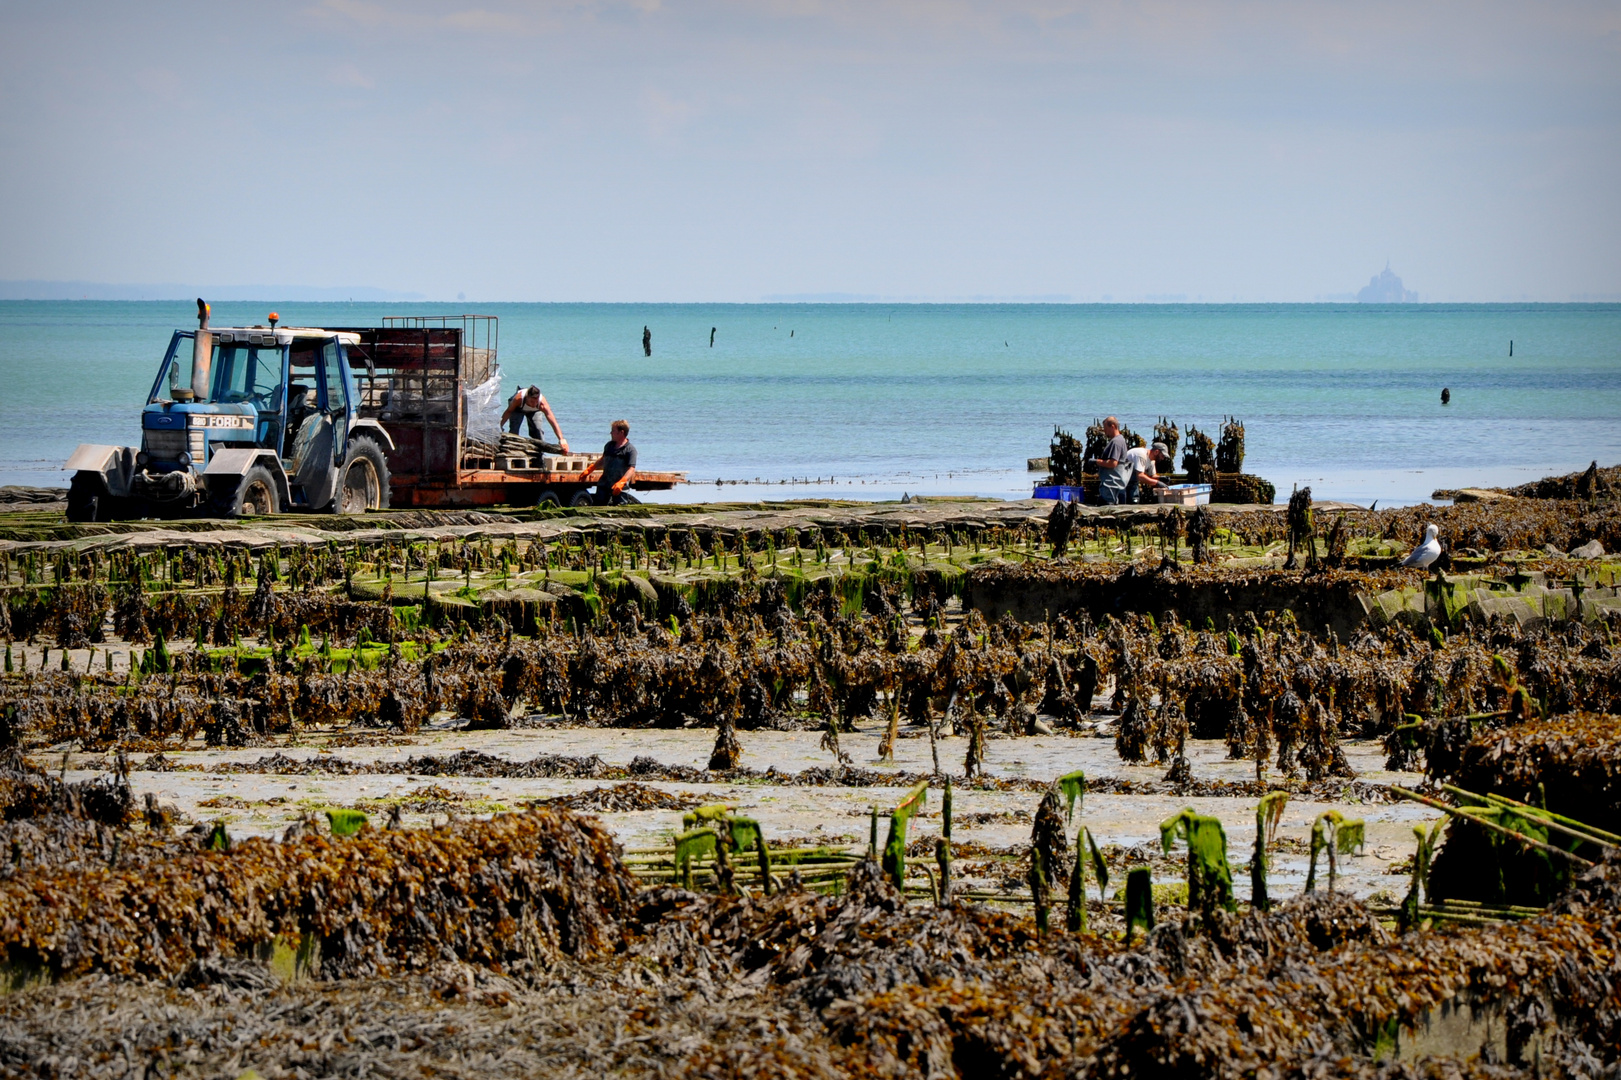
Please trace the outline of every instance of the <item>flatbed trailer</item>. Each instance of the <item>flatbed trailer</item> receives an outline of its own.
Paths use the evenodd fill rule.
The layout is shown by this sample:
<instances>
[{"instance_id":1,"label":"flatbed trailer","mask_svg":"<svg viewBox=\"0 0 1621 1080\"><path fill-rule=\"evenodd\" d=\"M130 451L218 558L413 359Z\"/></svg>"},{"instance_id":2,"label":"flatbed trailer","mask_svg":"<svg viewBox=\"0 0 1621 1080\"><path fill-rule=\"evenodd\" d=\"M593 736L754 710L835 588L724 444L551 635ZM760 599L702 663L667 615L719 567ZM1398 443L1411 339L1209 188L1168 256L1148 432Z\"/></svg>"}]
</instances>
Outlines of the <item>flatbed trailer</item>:
<instances>
[{"instance_id":1,"label":"flatbed trailer","mask_svg":"<svg viewBox=\"0 0 1621 1080\"><path fill-rule=\"evenodd\" d=\"M358 389L358 415L379 420L394 442L388 453L392 507L436 507L589 505L594 484L584 471L596 455L568 454L511 457L467 439L466 391L484 383L494 373L499 323L495 316L387 316L382 327L342 328L359 338L347 351ZM686 473L638 469L628 487L635 491L667 490L686 480Z\"/></svg>"},{"instance_id":2,"label":"flatbed trailer","mask_svg":"<svg viewBox=\"0 0 1621 1080\"><path fill-rule=\"evenodd\" d=\"M503 505L526 506L590 505L594 483L581 479L581 473L537 469L526 471L474 467L458 469L454 479L393 474L391 506L396 508L415 507L463 507ZM685 480L685 473L645 471L639 468L629 487L637 491L668 490ZM594 460L586 455L583 464Z\"/></svg>"}]
</instances>

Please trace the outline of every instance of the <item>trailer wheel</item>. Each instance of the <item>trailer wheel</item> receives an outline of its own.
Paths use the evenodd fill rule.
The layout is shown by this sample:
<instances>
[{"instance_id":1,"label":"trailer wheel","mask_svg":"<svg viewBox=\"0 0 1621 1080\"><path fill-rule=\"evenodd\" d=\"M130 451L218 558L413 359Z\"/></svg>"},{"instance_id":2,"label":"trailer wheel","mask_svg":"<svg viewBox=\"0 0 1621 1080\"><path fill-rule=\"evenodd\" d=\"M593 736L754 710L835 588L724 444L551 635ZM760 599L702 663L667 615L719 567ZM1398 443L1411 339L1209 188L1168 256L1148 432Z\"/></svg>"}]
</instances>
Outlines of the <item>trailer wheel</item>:
<instances>
[{"instance_id":1,"label":"trailer wheel","mask_svg":"<svg viewBox=\"0 0 1621 1080\"><path fill-rule=\"evenodd\" d=\"M67 499L66 517L69 522L103 522L111 520L111 497L107 491L106 484L100 474L80 471L71 478Z\"/></svg>"},{"instance_id":2,"label":"trailer wheel","mask_svg":"<svg viewBox=\"0 0 1621 1080\"><path fill-rule=\"evenodd\" d=\"M569 501L569 505L576 508L585 507L589 507L595 505L594 498L590 492L582 489L573 496Z\"/></svg>"},{"instance_id":3,"label":"trailer wheel","mask_svg":"<svg viewBox=\"0 0 1621 1080\"><path fill-rule=\"evenodd\" d=\"M265 465L253 465L243 476L223 511L226 516L234 518L271 515L279 512L280 508L277 486L271 471Z\"/></svg>"},{"instance_id":4,"label":"trailer wheel","mask_svg":"<svg viewBox=\"0 0 1621 1080\"><path fill-rule=\"evenodd\" d=\"M553 509L561 506L561 500L556 491L550 488L541 491L536 498L535 506L539 509Z\"/></svg>"},{"instance_id":5,"label":"trailer wheel","mask_svg":"<svg viewBox=\"0 0 1621 1080\"><path fill-rule=\"evenodd\" d=\"M369 510L388 509L390 481L386 458L382 449L375 440L365 435L358 435L349 441L344 465L337 494L333 503L334 511L341 514L361 514Z\"/></svg>"}]
</instances>

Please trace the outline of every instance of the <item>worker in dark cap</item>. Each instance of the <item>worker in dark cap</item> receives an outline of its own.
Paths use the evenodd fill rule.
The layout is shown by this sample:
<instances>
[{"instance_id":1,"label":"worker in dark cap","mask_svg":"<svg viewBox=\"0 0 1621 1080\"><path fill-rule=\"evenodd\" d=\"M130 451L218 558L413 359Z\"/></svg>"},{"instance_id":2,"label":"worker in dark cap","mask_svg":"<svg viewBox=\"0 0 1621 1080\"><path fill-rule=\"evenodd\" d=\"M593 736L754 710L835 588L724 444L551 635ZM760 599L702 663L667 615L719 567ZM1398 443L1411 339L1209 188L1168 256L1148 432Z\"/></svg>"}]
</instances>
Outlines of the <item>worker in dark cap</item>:
<instances>
[{"instance_id":1,"label":"worker in dark cap","mask_svg":"<svg viewBox=\"0 0 1621 1080\"><path fill-rule=\"evenodd\" d=\"M537 386L531 385L526 391L520 390L514 394L501 418L501 423L513 434L520 434L520 427L527 421L528 437L544 442L536 418L537 414L544 416L557 438L558 452L569 453L568 442L561 432L559 423L549 405Z\"/></svg>"},{"instance_id":2,"label":"worker in dark cap","mask_svg":"<svg viewBox=\"0 0 1621 1080\"><path fill-rule=\"evenodd\" d=\"M1149 448L1137 447L1129 449L1124 460L1131 465L1132 474L1127 483L1125 502L1130 503L1137 502L1140 494L1146 496L1147 492L1143 490L1163 486L1163 482L1158 478L1157 469L1160 464L1166 465L1169 472L1172 460L1166 442L1154 441Z\"/></svg>"}]
</instances>

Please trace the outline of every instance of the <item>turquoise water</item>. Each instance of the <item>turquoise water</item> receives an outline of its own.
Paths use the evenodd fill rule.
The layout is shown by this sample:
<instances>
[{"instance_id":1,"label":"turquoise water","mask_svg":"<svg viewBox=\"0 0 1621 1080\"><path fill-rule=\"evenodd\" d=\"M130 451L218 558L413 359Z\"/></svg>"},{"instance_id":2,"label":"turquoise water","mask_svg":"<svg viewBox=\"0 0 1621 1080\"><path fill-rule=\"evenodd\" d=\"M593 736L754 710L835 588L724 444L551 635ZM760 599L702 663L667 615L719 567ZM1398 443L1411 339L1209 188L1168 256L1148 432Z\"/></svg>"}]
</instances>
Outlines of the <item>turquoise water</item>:
<instances>
[{"instance_id":1,"label":"turquoise water","mask_svg":"<svg viewBox=\"0 0 1621 1080\"><path fill-rule=\"evenodd\" d=\"M1621 458L1621 305L755 305L281 304L277 311L287 325L369 325L390 314L478 312L500 316L500 359L509 387L539 383L576 448L599 446L613 418L629 418L644 468L681 469L703 483L677 490L678 498L896 497L901 493L1028 495L1027 457L1044 455L1055 423L1079 433L1091 419L1111 412L1145 435L1160 414L1214 434L1226 413L1246 422L1247 467L1286 491L1309 482L1317 497L1393 503L1423 500L1437 486L1514 482ZM60 464L79 442L136 443L138 411L172 329L196 324L188 302L0 302L0 483L65 484ZM215 306L215 326L263 322L270 304L223 303ZM641 354L642 326L653 331L653 357ZM1452 389L1452 405L1438 404L1442 386Z\"/></svg>"}]
</instances>

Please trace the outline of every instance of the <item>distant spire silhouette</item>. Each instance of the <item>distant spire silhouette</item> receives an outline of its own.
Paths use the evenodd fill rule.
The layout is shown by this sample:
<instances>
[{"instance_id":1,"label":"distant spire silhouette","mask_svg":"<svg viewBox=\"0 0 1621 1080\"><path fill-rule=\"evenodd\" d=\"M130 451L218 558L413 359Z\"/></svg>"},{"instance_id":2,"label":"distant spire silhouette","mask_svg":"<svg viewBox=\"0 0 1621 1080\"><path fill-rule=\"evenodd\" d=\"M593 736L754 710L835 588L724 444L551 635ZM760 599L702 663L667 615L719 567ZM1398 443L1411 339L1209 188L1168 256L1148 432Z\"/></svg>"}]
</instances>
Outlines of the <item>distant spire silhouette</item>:
<instances>
[{"instance_id":1,"label":"distant spire silhouette","mask_svg":"<svg viewBox=\"0 0 1621 1080\"><path fill-rule=\"evenodd\" d=\"M1391 270L1388 258L1385 270L1371 278L1367 286L1358 292L1356 299L1361 303L1416 303L1419 298L1417 293L1406 289L1401 279Z\"/></svg>"}]
</instances>

